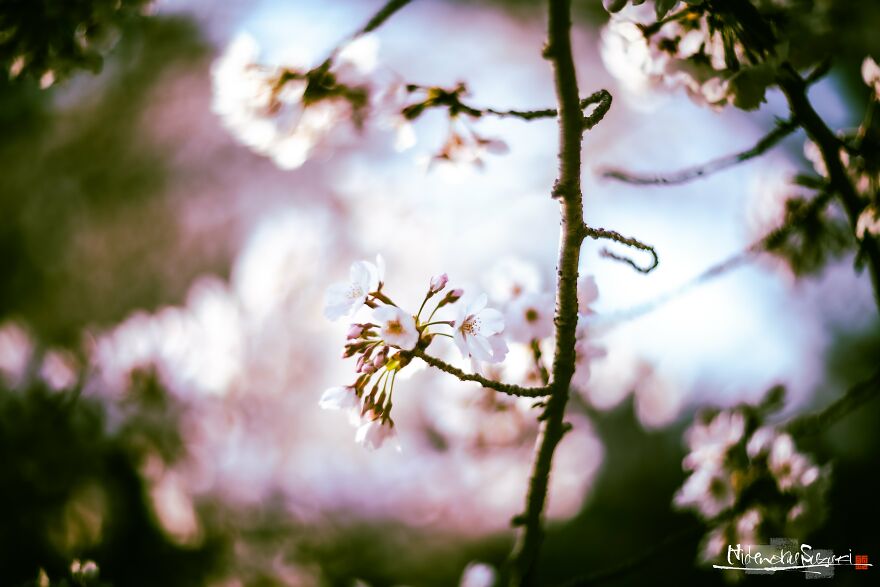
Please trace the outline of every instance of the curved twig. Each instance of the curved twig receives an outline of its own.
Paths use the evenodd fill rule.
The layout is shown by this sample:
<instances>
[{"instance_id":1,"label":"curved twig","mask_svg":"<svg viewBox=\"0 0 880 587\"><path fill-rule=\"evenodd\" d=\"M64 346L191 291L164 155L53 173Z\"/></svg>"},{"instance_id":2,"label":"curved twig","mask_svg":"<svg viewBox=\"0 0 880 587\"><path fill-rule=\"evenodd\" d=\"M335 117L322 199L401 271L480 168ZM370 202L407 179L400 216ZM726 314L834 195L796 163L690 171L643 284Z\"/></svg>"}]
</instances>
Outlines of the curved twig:
<instances>
[{"instance_id":1,"label":"curved twig","mask_svg":"<svg viewBox=\"0 0 880 587\"><path fill-rule=\"evenodd\" d=\"M415 356L423 360L429 365L454 376L463 381L477 382L487 388L495 390L509 395L523 397L541 397L549 395L551 391L549 386L529 388L516 385L503 383L488 379L478 374L467 373L448 363L430 355L426 354L424 350L418 348L411 352Z\"/></svg>"},{"instance_id":2,"label":"curved twig","mask_svg":"<svg viewBox=\"0 0 880 587\"><path fill-rule=\"evenodd\" d=\"M583 225L584 237L589 237L595 239L608 239L650 253L652 257L652 263L646 267L641 266L631 259L625 256L615 254L606 248L599 252L601 256L629 264L632 267L637 271L647 274L656 268L659 264L659 258L654 247L646 244L634 238L626 237L615 231L598 228L592 228L585 224Z\"/></svg>"},{"instance_id":3,"label":"curved twig","mask_svg":"<svg viewBox=\"0 0 880 587\"><path fill-rule=\"evenodd\" d=\"M601 89L581 101L581 110L591 105L595 104L596 106L590 114L585 114L582 122L584 131L590 130L603 119L611 107L612 101L612 96L606 89Z\"/></svg>"}]
</instances>

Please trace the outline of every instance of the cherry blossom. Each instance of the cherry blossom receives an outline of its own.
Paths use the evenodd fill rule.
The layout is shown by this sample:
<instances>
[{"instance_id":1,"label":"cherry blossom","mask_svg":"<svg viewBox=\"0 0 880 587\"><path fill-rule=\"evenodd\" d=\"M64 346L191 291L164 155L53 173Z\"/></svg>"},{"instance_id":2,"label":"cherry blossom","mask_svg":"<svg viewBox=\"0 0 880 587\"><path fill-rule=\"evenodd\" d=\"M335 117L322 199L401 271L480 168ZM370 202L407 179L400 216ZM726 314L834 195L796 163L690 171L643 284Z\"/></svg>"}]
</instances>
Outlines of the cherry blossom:
<instances>
[{"instance_id":1,"label":"cherry blossom","mask_svg":"<svg viewBox=\"0 0 880 587\"><path fill-rule=\"evenodd\" d=\"M379 418L363 423L357 430L355 439L357 443L371 450L375 450L381 448L385 443L390 441L396 450L400 452L401 448L397 438L397 433L391 420L385 420Z\"/></svg>"},{"instance_id":2,"label":"cherry blossom","mask_svg":"<svg viewBox=\"0 0 880 587\"><path fill-rule=\"evenodd\" d=\"M515 257L506 257L497 262L488 272L486 278L486 285L489 293L494 301L504 303L512 300L525 293L540 293L542 286L542 280L541 275L537 268L532 264Z\"/></svg>"},{"instance_id":3,"label":"cherry blossom","mask_svg":"<svg viewBox=\"0 0 880 587\"><path fill-rule=\"evenodd\" d=\"M418 342L419 334L414 317L396 306L385 306L377 307L373 312L373 319L378 323L381 336L385 343L406 350L412 350Z\"/></svg>"},{"instance_id":4,"label":"cherry blossom","mask_svg":"<svg viewBox=\"0 0 880 587\"><path fill-rule=\"evenodd\" d=\"M674 498L674 504L678 507L683 509L687 508L696 510L707 519L712 519L733 506L736 500L736 493L731 482L730 475L726 470L707 467L702 467L689 476Z\"/></svg>"},{"instance_id":5,"label":"cherry blossom","mask_svg":"<svg viewBox=\"0 0 880 587\"><path fill-rule=\"evenodd\" d=\"M694 470L704 467L719 467L723 462L728 450L742 439L745 428L745 418L742 412L736 411L722 411L706 423L698 423L691 427L686 435L691 452L684 458L683 465L686 469Z\"/></svg>"},{"instance_id":6,"label":"cherry blossom","mask_svg":"<svg viewBox=\"0 0 880 587\"><path fill-rule=\"evenodd\" d=\"M212 68L214 91L212 108L235 138L259 154L270 157L282 169L294 169L302 166L317 146L327 141L335 129L344 128L343 121L350 120L359 128L362 124L370 93L365 77L376 65L377 40L369 35L361 37L341 49L329 65L310 70L298 63L282 66L267 66L259 63L260 48L251 35L241 34L232 41L225 52Z\"/></svg>"},{"instance_id":7,"label":"cherry blossom","mask_svg":"<svg viewBox=\"0 0 880 587\"><path fill-rule=\"evenodd\" d=\"M506 334L515 342L528 343L534 340L540 340L552 336L554 331L553 319L554 303L554 298L552 294L546 293L539 294L530 293L519 296L509 304L506 313Z\"/></svg>"},{"instance_id":8,"label":"cherry blossom","mask_svg":"<svg viewBox=\"0 0 880 587\"><path fill-rule=\"evenodd\" d=\"M324 315L331 320L336 320L343 316L352 314L365 304L369 295L379 289L384 278L385 265L381 255L377 255L376 264L366 261L357 261L351 264L349 282L342 282L331 285L327 291L325 302Z\"/></svg>"},{"instance_id":9,"label":"cherry blossom","mask_svg":"<svg viewBox=\"0 0 880 587\"><path fill-rule=\"evenodd\" d=\"M819 474L818 468L814 466L806 456L798 452L795 448L793 439L787 434L780 434L773 442L768 458L768 467L776 478L780 491L788 491L797 486L805 486L810 484L818 478Z\"/></svg>"},{"instance_id":10,"label":"cherry blossom","mask_svg":"<svg viewBox=\"0 0 880 587\"><path fill-rule=\"evenodd\" d=\"M502 314L497 310L486 307L488 300L486 294L482 294L460 309L459 315L454 324L454 342L465 358L472 356L478 360L493 363L499 362L503 357L499 358L497 350L501 348L496 341L496 349L490 340L493 336L501 333L504 329L504 319Z\"/></svg>"},{"instance_id":11,"label":"cherry blossom","mask_svg":"<svg viewBox=\"0 0 880 587\"><path fill-rule=\"evenodd\" d=\"M356 390L353 386L338 386L327 389L323 394L319 402L321 408L327 410L353 410L358 409L360 405Z\"/></svg>"}]
</instances>

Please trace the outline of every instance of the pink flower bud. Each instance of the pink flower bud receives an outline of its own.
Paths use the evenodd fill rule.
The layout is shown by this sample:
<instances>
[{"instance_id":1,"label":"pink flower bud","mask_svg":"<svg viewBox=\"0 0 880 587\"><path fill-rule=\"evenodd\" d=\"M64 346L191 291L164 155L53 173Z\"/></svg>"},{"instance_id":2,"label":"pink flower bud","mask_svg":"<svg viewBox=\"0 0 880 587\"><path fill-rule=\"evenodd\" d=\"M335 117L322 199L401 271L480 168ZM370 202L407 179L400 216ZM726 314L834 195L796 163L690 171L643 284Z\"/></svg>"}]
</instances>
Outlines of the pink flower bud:
<instances>
[{"instance_id":1,"label":"pink flower bud","mask_svg":"<svg viewBox=\"0 0 880 587\"><path fill-rule=\"evenodd\" d=\"M381 368L385 364L387 360L389 346L383 346L373 359L373 366L377 369Z\"/></svg>"},{"instance_id":2,"label":"pink flower bud","mask_svg":"<svg viewBox=\"0 0 880 587\"><path fill-rule=\"evenodd\" d=\"M433 295L439 292L445 288L448 281L448 277L446 273L444 273L437 276L432 277L430 284L429 291L429 295Z\"/></svg>"}]
</instances>

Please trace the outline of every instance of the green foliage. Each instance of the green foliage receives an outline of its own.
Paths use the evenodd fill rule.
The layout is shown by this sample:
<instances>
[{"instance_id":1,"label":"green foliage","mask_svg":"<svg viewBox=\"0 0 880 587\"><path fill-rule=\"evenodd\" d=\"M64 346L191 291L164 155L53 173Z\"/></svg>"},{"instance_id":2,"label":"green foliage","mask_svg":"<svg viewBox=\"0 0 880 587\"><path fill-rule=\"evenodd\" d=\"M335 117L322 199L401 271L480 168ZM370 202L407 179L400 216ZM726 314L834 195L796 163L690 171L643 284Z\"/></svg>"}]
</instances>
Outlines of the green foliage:
<instances>
[{"instance_id":1,"label":"green foliage","mask_svg":"<svg viewBox=\"0 0 880 587\"><path fill-rule=\"evenodd\" d=\"M4 0L0 6L0 71L8 72L10 78L28 78L41 80L41 85L50 85L55 81L66 78L78 70L86 70L97 74L103 66L103 55L116 41L122 28L145 11L150 6L150 0L66 0L62 2L55 0Z\"/></svg>"}]
</instances>

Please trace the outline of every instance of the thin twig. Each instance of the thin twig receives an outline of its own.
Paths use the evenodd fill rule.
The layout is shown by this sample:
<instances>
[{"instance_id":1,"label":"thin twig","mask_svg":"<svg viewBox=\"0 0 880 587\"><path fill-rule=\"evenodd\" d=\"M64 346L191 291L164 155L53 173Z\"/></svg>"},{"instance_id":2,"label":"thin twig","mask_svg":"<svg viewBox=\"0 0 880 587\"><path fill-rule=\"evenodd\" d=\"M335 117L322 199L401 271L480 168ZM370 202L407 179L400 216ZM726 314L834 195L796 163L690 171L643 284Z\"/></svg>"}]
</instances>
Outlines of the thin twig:
<instances>
[{"instance_id":1,"label":"thin twig","mask_svg":"<svg viewBox=\"0 0 880 587\"><path fill-rule=\"evenodd\" d=\"M683 184L693 180L705 177L757 157L765 153L799 128L798 122L793 119L778 121L775 128L759 140L753 147L737 153L721 157L700 165L690 167L674 172L666 174L640 174L617 168L605 168L599 170L600 177L617 180L628 184L646 186L666 186Z\"/></svg>"},{"instance_id":2,"label":"thin twig","mask_svg":"<svg viewBox=\"0 0 880 587\"><path fill-rule=\"evenodd\" d=\"M454 376L463 381L477 382L487 388L495 390L512 396L529 397L541 397L549 395L550 391L549 386L528 388L516 385L503 383L488 379L478 374L467 373L456 367L430 355L426 354L424 350L418 348L411 352L415 356L423 360L429 365Z\"/></svg>"},{"instance_id":3,"label":"thin twig","mask_svg":"<svg viewBox=\"0 0 880 587\"><path fill-rule=\"evenodd\" d=\"M584 237L589 237L597 240L602 239L608 239L650 253L652 257L652 262L649 266L645 267L639 265L631 259L627 257L615 254L605 247L600 253L601 256L629 264L632 267L637 271L647 274L656 268L659 264L659 258L654 247L646 244L634 238L626 237L615 231L598 228L594 228L584 224L583 229Z\"/></svg>"},{"instance_id":4,"label":"thin twig","mask_svg":"<svg viewBox=\"0 0 880 587\"><path fill-rule=\"evenodd\" d=\"M389 0L360 28L348 36L345 40L334 47L326 59L321 64L318 69L328 68L333 61L344 47L360 37L377 29L398 11L414 0Z\"/></svg>"},{"instance_id":5,"label":"thin twig","mask_svg":"<svg viewBox=\"0 0 880 587\"><path fill-rule=\"evenodd\" d=\"M421 104L425 108L446 108L453 114L463 113L474 118L480 118L487 115L503 118L516 118L527 121L539 119L556 118L558 114L558 109L554 108L534 109L534 110L482 108L467 104L460 99L465 87L461 84L450 91L435 87L410 84L409 89L431 90L435 93L430 102ZM600 90L580 100L581 110L595 104L597 105L592 114L584 116L585 126L587 130L599 122L610 107L611 101L611 95L605 90Z\"/></svg>"},{"instance_id":6,"label":"thin twig","mask_svg":"<svg viewBox=\"0 0 880 587\"><path fill-rule=\"evenodd\" d=\"M677 288L653 300L629 309L614 313L602 321L611 326L638 318L655 310L672 300L709 281L740 267L759 254L767 252L770 246L785 239L807 219L823 211L828 204L832 194L826 191L821 193L801 209L799 213L791 217L784 223L755 241L746 248L722 261L711 266Z\"/></svg>"}]
</instances>

